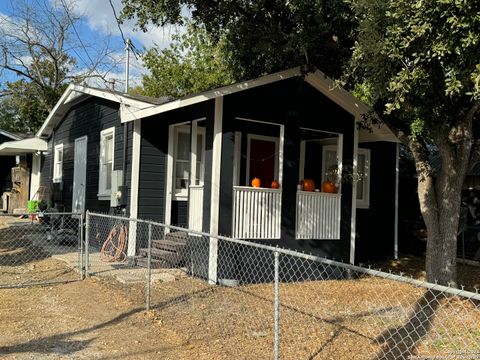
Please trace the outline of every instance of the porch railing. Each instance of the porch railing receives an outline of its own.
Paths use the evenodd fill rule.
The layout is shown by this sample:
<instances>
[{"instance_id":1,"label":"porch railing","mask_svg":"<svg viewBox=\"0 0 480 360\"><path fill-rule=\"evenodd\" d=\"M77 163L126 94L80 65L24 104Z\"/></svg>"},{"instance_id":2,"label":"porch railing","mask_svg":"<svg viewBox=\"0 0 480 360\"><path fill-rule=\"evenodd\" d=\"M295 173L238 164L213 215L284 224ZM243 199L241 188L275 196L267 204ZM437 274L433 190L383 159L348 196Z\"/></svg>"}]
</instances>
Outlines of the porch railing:
<instances>
[{"instance_id":1,"label":"porch railing","mask_svg":"<svg viewBox=\"0 0 480 360\"><path fill-rule=\"evenodd\" d=\"M233 237L241 239L279 239L281 230L281 201L282 193L281 189L254 188L250 187L234 186L233 191Z\"/></svg>"},{"instance_id":2,"label":"porch railing","mask_svg":"<svg viewBox=\"0 0 480 360\"><path fill-rule=\"evenodd\" d=\"M313 192L297 191L297 198L296 221L296 239L340 239L341 198L341 194L334 194L319 192Z\"/></svg>"},{"instance_id":3,"label":"porch railing","mask_svg":"<svg viewBox=\"0 0 480 360\"><path fill-rule=\"evenodd\" d=\"M190 185L189 202L189 228L196 231L203 231L203 193L204 189L203 185Z\"/></svg>"}]
</instances>

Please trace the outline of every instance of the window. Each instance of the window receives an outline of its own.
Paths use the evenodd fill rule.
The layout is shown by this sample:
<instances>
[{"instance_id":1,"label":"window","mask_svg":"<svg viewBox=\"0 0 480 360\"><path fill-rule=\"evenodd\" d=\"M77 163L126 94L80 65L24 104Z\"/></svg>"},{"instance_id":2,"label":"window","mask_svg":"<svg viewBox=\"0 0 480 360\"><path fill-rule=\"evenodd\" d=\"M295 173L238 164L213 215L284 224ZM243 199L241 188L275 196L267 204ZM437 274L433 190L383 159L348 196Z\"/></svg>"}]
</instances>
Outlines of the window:
<instances>
[{"instance_id":1,"label":"window","mask_svg":"<svg viewBox=\"0 0 480 360\"><path fill-rule=\"evenodd\" d=\"M369 208L369 189L370 167L370 150L368 149L358 148L357 171L359 175L359 179L357 182L357 208Z\"/></svg>"},{"instance_id":2,"label":"window","mask_svg":"<svg viewBox=\"0 0 480 360\"><path fill-rule=\"evenodd\" d=\"M188 196L188 188L190 181L191 157L190 149L191 149L190 143L191 139L189 126L175 126L174 151L174 173L173 192L176 200L186 200ZM196 168L195 185L202 185L204 178L204 131L198 127L196 157Z\"/></svg>"},{"instance_id":3,"label":"window","mask_svg":"<svg viewBox=\"0 0 480 360\"><path fill-rule=\"evenodd\" d=\"M357 208L369 208L369 199L370 177L370 149L358 148L357 166L357 170L355 175L356 179L357 193ZM327 145L323 147L322 167L323 175L322 181L326 180L326 174L330 169L334 169L337 165L337 146Z\"/></svg>"},{"instance_id":4,"label":"window","mask_svg":"<svg viewBox=\"0 0 480 360\"><path fill-rule=\"evenodd\" d=\"M99 197L110 197L111 193L112 175L114 159L114 141L115 129L114 127L101 131L100 142L100 155L99 178Z\"/></svg>"},{"instance_id":5,"label":"window","mask_svg":"<svg viewBox=\"0 0 480 360\"><path fill-rule=\"evenodd\" d=\"M54 147L54 167L53 182L60 182L62 181L63 169L63 144L59 144Z\"/></svg>"}]
</instances>

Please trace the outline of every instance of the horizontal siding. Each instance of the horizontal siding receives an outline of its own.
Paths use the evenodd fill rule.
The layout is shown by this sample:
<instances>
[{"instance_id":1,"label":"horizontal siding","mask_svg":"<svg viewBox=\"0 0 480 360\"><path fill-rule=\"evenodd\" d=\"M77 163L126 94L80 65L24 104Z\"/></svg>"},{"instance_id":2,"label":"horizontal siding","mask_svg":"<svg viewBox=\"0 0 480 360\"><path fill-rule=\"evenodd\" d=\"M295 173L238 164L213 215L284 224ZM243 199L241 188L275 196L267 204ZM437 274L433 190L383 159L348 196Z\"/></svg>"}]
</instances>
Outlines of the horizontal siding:
<instances>
[{"instance_id":1,"label":"horizontal siding","mask_svg":"<svg viewBox=\"0 0 480 360\"><path fill-rule=\"evenodd\" d=\"M123 128L120 121L117 103L97 98L91 98L72 107L57 127L49 142L49 151L43 162L41 174L41 184L50 188L52 175L53 145L63 144L64 148L63 175L63 189L61 197L57 196L53 201L63 204L65 211L71 211L72 203L74 151L75 139L84 136L88 136L87 158L86 209L93 211L106 212L110 211L110 202L106 200L98 200L100 145L100 134L102 130L115 127L114 170L123 170ZM127 145L127 169L131 166L131 133ZM127 181L127 200L129 197L129 181ZM127 178L132 175L127 171Z\"/></svg>"}]
</instances>

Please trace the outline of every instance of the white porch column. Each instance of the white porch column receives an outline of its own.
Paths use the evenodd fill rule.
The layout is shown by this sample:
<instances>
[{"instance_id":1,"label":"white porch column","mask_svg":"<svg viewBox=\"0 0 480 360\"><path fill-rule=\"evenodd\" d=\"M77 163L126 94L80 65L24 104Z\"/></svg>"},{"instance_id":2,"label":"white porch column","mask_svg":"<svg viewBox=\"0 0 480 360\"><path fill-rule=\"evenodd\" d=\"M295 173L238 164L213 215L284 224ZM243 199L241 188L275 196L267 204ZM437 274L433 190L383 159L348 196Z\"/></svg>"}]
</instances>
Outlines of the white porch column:
<instances>
[{"instance_id":1,"label":"white porch column","mask_svg":"<svg viewBox=\"0 0 480 360\"><path fill-rule=\"evenodd\" d=\"M141 119L136 119L133 124L132 155L132 168L130 196L130 218L136 219L138 215L138 203L139 181L140 163L141 141ZM136 245L137 223L136 221L129 221L129 227L127 256L131 257L136 255ZM129 125L126 122L124 126Z\"/></svg>"},{"instance_id":2,"label":"white porch column","mask_svg":"<svg viewBox=\"0 0 480 360\"><path fill-rule=\"evenodd\" d=\"M394 259L398 259L398 217L399 211L398 213L399 197L399 148L400 146L398 142L396 145L396 159L395 178L396 176L395 185L395 212L394 235Z\"/></svg>"},{"instance_id":3,"label":"white porch column","mask_svg":"<svg viewBox=\"0 0 480 360\"><path fill-rule=\"evenodd\" d=\"M220 195L221 151L222 153L222 131L223 109L223 97L217 97L215 100L214 125L213 134L212 166L211 189L210 223L210 232L213 236L218 235L219 207ZM208 280L210 284L217 284L217 267L218 245L218 239L214 237L210 237L209 252L209 271Z\"/></svg>"},{"instance_id":4,"label":"white porch column","mask_svg":"<svg viewBox=\"0 0 480 360\"><path fill-rule=\"evenodd\" d=\"M30 181L30 200L31 200L36 196L40 186L40 181L41 159L41 154L37 153L33 153L32 158L31 180ZM45 200L43 199L38 199L37 197L37 200Z\"/></svg>"},{"instance_id":5,"label":"white porch column","mask_svg":"<svg viewBox=\"0 0 480 360\"><path fill-rule=\"evenodd\" d=\"M351 225L350 248L350 263L354 265L355 257L355 252L356 230L356 208L357 188L356 183L352 183L352 196L351 219ZM361 119L355 119L354 125L353 164L353 171L357 171L358 159L358 140L359 136L357 126L357 122Z\"/></svg>"}]
</instances>

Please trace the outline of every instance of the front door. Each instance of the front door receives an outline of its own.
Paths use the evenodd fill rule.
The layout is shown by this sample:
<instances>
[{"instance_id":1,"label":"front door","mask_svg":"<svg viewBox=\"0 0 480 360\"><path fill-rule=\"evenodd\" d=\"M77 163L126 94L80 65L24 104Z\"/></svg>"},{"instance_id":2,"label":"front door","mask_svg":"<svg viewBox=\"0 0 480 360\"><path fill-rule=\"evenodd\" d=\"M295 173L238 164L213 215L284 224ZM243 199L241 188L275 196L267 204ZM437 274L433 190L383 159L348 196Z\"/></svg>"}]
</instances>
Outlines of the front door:
<instances>
[{"instance_id":1,"label":"front door","mask_svg":"<svg viewBox=\"0 0 480 360\"><path fill-rule=\"evenodd\" d=\"M74 167L73 188L72 211L77 213L85 211L85 202L86 180L87 151L87 146L88 140L87 136L75 139L74 158Z\"/></svg>"}]
</instances>

